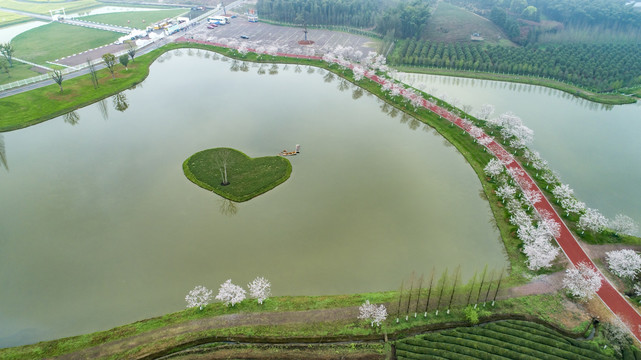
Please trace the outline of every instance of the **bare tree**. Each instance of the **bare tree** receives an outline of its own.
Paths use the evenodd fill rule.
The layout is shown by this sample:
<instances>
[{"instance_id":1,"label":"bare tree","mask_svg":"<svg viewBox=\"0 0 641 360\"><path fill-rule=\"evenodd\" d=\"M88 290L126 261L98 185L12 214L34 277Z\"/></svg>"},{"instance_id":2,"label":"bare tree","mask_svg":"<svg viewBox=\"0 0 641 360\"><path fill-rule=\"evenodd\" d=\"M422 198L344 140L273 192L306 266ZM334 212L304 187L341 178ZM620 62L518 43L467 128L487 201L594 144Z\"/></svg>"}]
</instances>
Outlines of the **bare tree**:
<instances>
[{"instance_id":1,"label":"bare tree","mask_svg":"<svg viewBox=\"0 0 641 360\"><path fill-rule=\"evenodd\" d=\"M427 314L430 300L432 289L433 282L434 278L434 269L432 269L431 277L430 278L430 282L427 299L424 313L424 317L427 317Z\"/></svg>"},{"instance_id":2,"label":"bare tree","mask_svg":"<svg viewBox=\"0 0 641 360\"><path fill-rule=\"evenodd\" d=\"M437 305L436 310L436 315L438 315L439 308L441 303L442 296L447 282L447 277L448 271L447 268L441 277L440 284L440 288Z\"/></svg>"},{"instance_id":3,"label":"bare tree","mask_svg":"<svg viewBox=\"0 0 641 360\"><path fill-rule=\"evenodd\" d=\"M98 81L96 71L94 66L88 58L87 60L87 64L90 71L92 82L94 86L94 89L97 89L99 84L98 85Z\"/></svg>"},{"instance_id":4,"label":"bare tree","mask_svg":"<svg viewBox=\"0 0 641 360\"><path fill-rule=\"evenodd\" d=\"M127 53L131 59L132 62L134 62L134 57L136 54L136 50L137 52L135 45L129 43L127 51Z\"/></svg>"},{"instance_id":5,"label":"bare tree","mask_svg":"<svg viewBox=\"0 0 641 360\"><path fill-rule=\"evenodd\" d=\"M52 78L54 82L58 84L60 88L60 91L62 94L63 90L62 84L63 80L63 75L61 70L56 69L55 68L51 74L51 78Z\"/></svg>"},{"instance_id":6,"label":"bare tree","mask_svg":"<svg viewBox=\"0 0 641 360\"><path fill-rule=\"evenodd\" d=\"M452 288L451 294L447 309L447 314L451 313L450 312L450 309L453 299L456 289L458 281L460 277L460 266L458 266L454 276L454 282Z\"/></svg>"},{"instance_id":7,"label":"bare tree","mask_svg":"<svg viewBox=\"0 0 641 360\"><path fill-rule=\"evenodd\" d=\"M216 157L216 164L218 165L221 176L221 185L226 186L230 184L228 178L228 169L230 158L231 153L229 149L221 149L218 153Z\"/></svg>"}]
</instances>

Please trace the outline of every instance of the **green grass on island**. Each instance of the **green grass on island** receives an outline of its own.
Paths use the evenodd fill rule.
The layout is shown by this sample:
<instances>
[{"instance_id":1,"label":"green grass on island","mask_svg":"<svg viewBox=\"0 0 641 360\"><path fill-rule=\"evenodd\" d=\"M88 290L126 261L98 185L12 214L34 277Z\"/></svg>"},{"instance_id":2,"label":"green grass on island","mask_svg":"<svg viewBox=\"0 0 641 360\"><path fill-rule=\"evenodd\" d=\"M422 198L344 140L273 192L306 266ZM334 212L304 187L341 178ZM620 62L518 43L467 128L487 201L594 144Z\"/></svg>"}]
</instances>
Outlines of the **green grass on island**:
<instances>
[{"instance_id":1,"label":"green grass on island","mask_svg":"<svg viewBox=\"0 0 641 360\"><path fill-rule=\"evenodd\" d=\"M215 148L198 152L187 159L183 164L183 171L188 179L203 188L212 191L225 198L237 202L244 202L262 194L274 188L288 179L292 170L291 163L286 158L279 156L268 156L256 158L251 158L238 150L227 148ZM226 173L228 184L223 185L223 173Z\"/></svg>"}]
</instances>

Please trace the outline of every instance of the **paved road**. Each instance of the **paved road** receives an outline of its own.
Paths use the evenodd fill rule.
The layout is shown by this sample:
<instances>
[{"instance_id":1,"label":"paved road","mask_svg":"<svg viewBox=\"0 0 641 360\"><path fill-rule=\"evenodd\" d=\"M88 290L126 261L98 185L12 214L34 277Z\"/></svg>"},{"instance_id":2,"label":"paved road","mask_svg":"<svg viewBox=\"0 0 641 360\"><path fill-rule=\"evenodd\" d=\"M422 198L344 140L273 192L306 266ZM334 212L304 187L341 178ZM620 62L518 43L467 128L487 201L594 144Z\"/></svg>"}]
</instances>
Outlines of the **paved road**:
<instances>
[{"instance_id":1,"label":"paved road","mask_svg":"<svg viewBox=\"0 0 641 360\"><path fill-rule=\"evenodd\" d=\"M48 21L52 21L52 19L50 15L46 15L34 13L23 11L5 8L0 7L0 11L8 12L34 18L41 20Z\"/></svg>"},{"instance_id":2,"label":"paved road","mask_svg":"<svg viewBox=\"0 0 641 360\"><path fill-rule=\"evenodd\" d=\"M66 19L59 22L71 25L84 27L98 29L108 31L116 32L126 34L131 33L132 29L128 27L90 22L82 20L76 19Z\"/></svg>"}]
</instances>

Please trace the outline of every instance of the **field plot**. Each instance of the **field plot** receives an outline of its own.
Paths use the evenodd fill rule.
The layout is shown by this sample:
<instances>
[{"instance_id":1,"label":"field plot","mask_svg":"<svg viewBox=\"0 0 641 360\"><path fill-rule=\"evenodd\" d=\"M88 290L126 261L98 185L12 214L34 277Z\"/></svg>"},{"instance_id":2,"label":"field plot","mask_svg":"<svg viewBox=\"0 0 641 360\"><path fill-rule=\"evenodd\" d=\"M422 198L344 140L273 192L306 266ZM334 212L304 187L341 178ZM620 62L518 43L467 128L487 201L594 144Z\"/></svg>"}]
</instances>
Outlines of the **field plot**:
<instances>
[{"instance_id":1,"label":"field plot","mask_svg":"<svg viewBox=\"0 0 641 360\"><path fill-rule=\"evenodd\" d=\"M215 42L225 38L248 42L249 47L274 45L283 48L294 49L308 47L318 50L324 51L332 49L339 45L345 47L350 46L366 54L370 51L379 51L380 40L372 39L363 36L340 32L318 29L309 29L308 40L315 41L313 45L300 46L297 41L304 39L303 28L278 26L262 23L249 23L246 18L240 17L232 20L232 23L212 29L208 29L203 25L188 33L196 38ZM241 39L241 35L245 36L249 39Z\"/></svg>"},{"instance_id":2,"label":"field plot","mask_svg":"<svg viewBox=\"0 0 641 360\"><path fill-rule=\"evenodd\" d=\"M163 9L165 10L121 12L107 14L91 15L78 18L81 20L89 21L120 26L126 26L134 28L143 29L157 21L165 19L165 18L174 17L188 12L188 9Z\"/></svg>"},{"instance_id":3,"label":"field plot","mask_svg":"<svg viewBox=\"0 0 641 360\"><path fill-rule=\"evenodd\" d=\"M9 12L1 11L0 12L0 26L4 26L28 20L30 18L29 17Z\"/></svg>"},{"instance_id":4,"label":"field plot","mask_svg":"<svg viewBox=\"0 0 641 360\"><path fill-rule=\"evenodd\" d=\"M445 2L439 2L438 6L428 22L426 30L427 39L433 41L456 42L470 42L470 36L474 33L478 33L484 38L483 42L493 44L497 44L501 42L511 43L498 27L489 20L466 10Z\"/></svg>"},{"instance_id":5,"label":"field plot","mask_svg":"<svg viewBox=\"0 0 641 360\"><path fill-rule=\"evenodd\" d=\"M396 342L396 352L398 359L495 359L563 359L586 360L606 360L615 358L601 352L599 348L593 344L567 337L540 324L524 321L509 320L486 324L476 327L465 327L421 335Z\"/></svg>"},{"instance_id":6,"label":"field plot","mask_svg":"<svg viewBox=\"0 0 641 360\"><path fill-rule=\"evenodd\" d=\"M15 56L19 58L41 64L90 49L111 43L118 39L122 34L118 33L58 23L52 23L30 30L15 37L13 41L15 49Z\"/></svg>"},{"instance_id":7,"label":"field plot","mask_svg":"<svg viewBox=\"0 0 641 360\"><path fill-rule=\"evenodd\" d=\"M94 0L83 0L69 1L63 0L57 1L35 0L28 1L4 0L0 0L0 7L17 10L49 15L49 11L64 8L67 14L81 10L102 6L105 5Z\"/></svg>"}]
</instances>

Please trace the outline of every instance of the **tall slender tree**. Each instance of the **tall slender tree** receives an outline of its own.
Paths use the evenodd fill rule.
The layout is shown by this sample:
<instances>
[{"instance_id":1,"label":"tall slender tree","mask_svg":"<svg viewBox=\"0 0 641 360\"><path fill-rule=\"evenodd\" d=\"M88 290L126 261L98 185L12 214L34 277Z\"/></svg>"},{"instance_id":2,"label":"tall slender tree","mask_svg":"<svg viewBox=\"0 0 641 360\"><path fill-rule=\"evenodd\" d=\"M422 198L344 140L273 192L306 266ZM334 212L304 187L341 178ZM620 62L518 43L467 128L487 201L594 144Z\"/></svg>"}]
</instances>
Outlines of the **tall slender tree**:
<instances>
[{"instance_id":1,"label":"tall slender tree","mask_svg":"<svg viewBox=\"0 0 641 360\"><path fill-rule=\"evenodd\" d=\"M409 316L410 304L412 295L414 278L414 273L413 271L410 277L410 289L408 295L407 305L406 314L405 320L407 321L409 320Z\"/></svg>"},{"instance_id":2,"label":"tall slender tree","mask_svg":"<svg viewBox=\"0 0 641 360\"><path fill-rule=\"evenodd\" d=\"M423 280L423 276L422 274L419 280L419 287L417 293L417 297L414 315L415 319L417 316L420 300L420 297L422 288Z\"/></svg>"},{"instance_id":3,"label":"tall slender tree","mask_svg":"<svg viewBox=\"0 0 641 360\"><path fill-rule=\"evenodd\" d=\"M483 304L484 308L488 299L491 288L491 286L494 280L494 271L493 269L490 275L490 278L484 300Z\"/></svg>"},{"instance_id":4,"label":"tall slender tree","mask_svg":"<svg viewBox=\"0 0 641 360\"><path fill-rule=\"evenodd\" d=\"M427 299L424 313L424 317L427 317L427 314L429 306L432 289L433 284L434 276L435 269L433 267L430 278L430 282Z\"/></svg>"},{"instance_id":5,"label":"tall slender tree","mask_svg":"<svg viewBox=\"0 0 641 360\"><path fill-rule=\"evenodd\" d=\"M97 89L99 86L95 67L91 60L87 59L87 66L90 71L92 83L94 87L94 89Z\"/></svg>"},{"instance_id":6,"label":"tall slender tree","mask_svg":"<svg viewBox=\"0 0 641 360\"><path fill-rule=\"evenodd\" d=\"M448 269L446 268L445 272L442 274L440 282L440 286L439 293L436 310L436 315L438 315L439 309L441 302L442 296L446 286L448 275Z\"/></svg>"},{"instance_id":7,"label":"tall slender tree","mask_svg":"<svg viewBox=\"0 0 641 360\"><path fill-rule=\"evenodd\" d=\"M451 294L448 305L447 310L447 314L451 313L450 312L450 309L453 299L460 276L460 266L458 266L456 271L454 275L454 282L452 288Z\"/></svg>"},{"instance_id":8,"label":"tall slender tree","mask_svg":"<svg viewBox=\"0 0 641 360\"><path fill-rule=\"evenodd\" d=\"M471 280L471 284L470 289L468 295L467 301L465 306L467 307L469 305L474 288L476 280L477 275L476 272ZM469 282L468 283L469 285Z\"/></svg>"},{"instance_id":9,"label":"tall slender tree","mask_svg":"<svg viewBox=\"0 0 641 360\"><path fill-rule=\"evenodd\" d=\"M481 282L478 291L474 306L474 308L476 308L480 298L481 291L483 287L485 279L487 272L487 265L485 265L481 278Z\"/></svg>"},{"instance_id":10,"label":"tall slender tree","mask_svg":"<svg viewBox=\"0 0 641 360\"><path fill-rule=\"evenodd\" d=\"M102 56L103 62L104 60L105 65L111 74L113 79L114 77L115 79L115 74L114 69L116 61L115 55L114 55L110 53L107 53Z\"/></svg>"},{"instance_id":11,"label":"tall slender tree","mask_svg":"<svg viewBox=\"0 0 641 360\"><path fill-rule=\"evenodd\" d=\"M398 324L400 317L400 312L402 299L404 286L404 282L402 281L400 289L398 302L397 309L397 314L396 321Z\"/></svg>"},{"instance_id":12,"label":"tall slender tree","mask_svg":"<svg viewBox=\"0 0 641 360\"><path fill-rule=\"evenodd\" d=\"M503 268L500 273L500 275L495 292L493 300L491 305L494 306L496 299L497 296L499 291L502 280L503 274Z\"/></svg>"}]
</instances>

